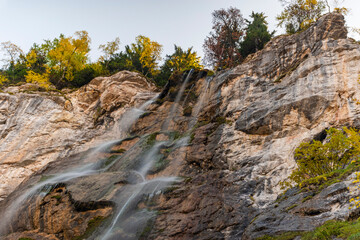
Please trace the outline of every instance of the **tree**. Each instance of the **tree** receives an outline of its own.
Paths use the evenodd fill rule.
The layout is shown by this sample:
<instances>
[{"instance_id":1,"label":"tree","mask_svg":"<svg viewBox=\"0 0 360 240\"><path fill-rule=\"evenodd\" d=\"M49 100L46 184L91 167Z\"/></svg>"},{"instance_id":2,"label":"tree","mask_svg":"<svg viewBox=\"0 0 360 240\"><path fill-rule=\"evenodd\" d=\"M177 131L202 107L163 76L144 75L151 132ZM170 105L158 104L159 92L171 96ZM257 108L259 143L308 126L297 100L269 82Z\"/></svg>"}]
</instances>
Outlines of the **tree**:
<instances>
[{"instance_id":1,"label":"tree","mask_svg":"<svg viewBox=\"0 0 360 240\"><path fill-rule=\"evenodd\" d=\"M171 71L184 71L192 69L200 69L203 67L200 63L200 58L195 51L192 51L192 47L188 48L185 52L181 47L174 45L175 51L172 55L168 55L166 56L165 65L167 65Z\"/></svg>"},{"instance_id":2,"label":"tree","mask_svg":"<svg viewBox=\"0 0 360 240\"><path fill-rule=\"evenodd\" d=\"M192 47L188 48L185 52L181 47L174 45L175 51L172 55L167 55L164 63L161 67L160 73L155 77L155 82L156 82L158 86L164 86L168 80L171 74L175 71L181 72L192 69L200 69L204 67L199 63L201 62L200 58L195 51L192 51Z\"/></svg>"},{"instance_id":3,"label":"tree","mask_svg":"<svg viewBox=\"0 0 360 240\"><path fill-rule=\"evenodd\" d=\"M205 40L204 46L205 58L205 63L212 66L216 68L225 68L232 67L240 63L242 59L239 49L243 34L244 20L239 9L231 7L227 10L223 9L217 10L212 13L213 19L213 30L210 34Z\"/></svg>"},{"instance_id":4,"label":"tree","mask_svg":"<svg viewBox=\"0 0 360 240\"><path fill-rule=\"evenodd\" d=\"M257 13L251 12L253 13L249 16L253 19L252 21L246 20L247 24L246 32L245 34L244 41L240 43L241 49L241 53L244 58L249 55L249 54L254 53L263 48L267 42L271 39L275 32L270 33L267 26L266 17L263 13Z\"/></svg>"},{"instance_id":5,"label":"tree","mask_svg":"<svg viewBox=\"0 0 360 240\"><path fill-rule=\"evenodd\" d=\"M68 37L60 36L60 38L53 41L53 43L49 44L51 49L48 53L48 57L50 61L50 66L51 70L56 76L56 82L59 83L63 81L72 81L74 77L74 72L82 70L84 68L88 58L88 53L90 49L89 45L91 40L86 31L80 31L75 33L76 38L72 37Z\"/></svg>"},{"instance_id":6,"label":"tree","mask_svg":"<svg viewBox=\"0 0 360 240\"><path fill-rule=\"evenodd\" d=\"M331 8L332 5L334 13L335 12L342 13L340 14L347 15L349 11L349 9L341 6L345 0L333 0L331 4L330 4L328 0L324 0L325 3L329 13L332 11Z\"/></svg>"},{"instance_id":7,"label":"tree","mask_svg":"<svg viewBox=\"0 0 360 240\"><path fill-rule=\"evenodd\" d=\"M3 59L4 62L6 62L6 67L9 67L10 65L14 65L20 58L23 54L23 52L21 49L21 48L14 44L9 41L5 42L3 42L0 44L1 46L1 50L6 54L8 58Z\"/></svg>"},{"instance_id":8,"label":"tree","mask_svg":"<svg viewBox=\"0 0 360 240\"><path fill-rule=\"evenodd\" d=\"M104 54L100 57L99 61L103 62L107 62L109 61L111 57L113 57L115 53L119 50L120 40L118 37L113 41L108 42L105 44L103 44L99 46L99 50L100 48Z\"/></svg>"},{"instance_id":9,"label":"tree","mask_svg":"<svg viewBox=\"0 0 360 240\"><path fill-rule=\"evenodd\" d=\"M136 39L136 43L132 43L130 46L126 46L126 53L128 57L128 61L132 61L131 62L135 69L142 73L144 76L148 76L150 77L155 76L158 72L158 64L161 59L162 45L154 41L151 41L150 38L140 35Z\"/></svg>"},{"instance_id":10,"label":"tree","mask_svg":"<svg viewBox=\"0 0 360 240\"><path fill-rule=\"evenodd\" d=\"M300 31L305 29L309 27L311 23L315 22L321 15L324 11L326 7L324 1L320 0L280 0L285 7L285 8L279 16L276 17L279 22L278 26L282 26L285 25L286 31L289 35Z\"/></svg>"}]
</instances>

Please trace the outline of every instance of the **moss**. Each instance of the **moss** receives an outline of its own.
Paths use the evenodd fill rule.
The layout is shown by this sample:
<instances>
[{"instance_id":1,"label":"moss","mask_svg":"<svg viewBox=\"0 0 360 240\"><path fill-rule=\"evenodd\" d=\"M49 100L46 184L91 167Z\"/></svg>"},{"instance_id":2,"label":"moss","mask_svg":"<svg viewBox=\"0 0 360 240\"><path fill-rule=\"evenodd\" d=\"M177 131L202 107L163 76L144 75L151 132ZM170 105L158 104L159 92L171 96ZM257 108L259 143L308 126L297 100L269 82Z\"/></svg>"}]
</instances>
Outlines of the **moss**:
<instances>
[{"instance_id":1,"label":"moss","mask_svg":"<svg viewBox=\"0 0 360 240\"><path fill-rule=\"evenodd\" d=\"M313 198L313 195L310 195L302 199L302 203L307 202L305 201L309 200Z\"/></svg>"},{"instance_id":2,"label":"moss","mask_svg":"<svg viewBox=\"0 0 360 240\"><path fill-rule=\"evenodd\" d=\"M29 238L20 238L17 240L33 240L35 239Z\"/></svg>"},{"instance_id":3,"label":"moss","mask_svg":"<svg viewBox=\"0 0 360 240\"><path fill-rule=\"evenodd\" d=\"M169 162L168 158L162 157L160 158L154 163L152 167L149 171L150 174L154 174L159 172L163 170L168 166Z\"/></svg>"},{"instance_id":4,"label":"moss","mask_svg":"<svg viewBox=\"0 0 360 240\"><path fill-rule=\"evenodd\" d=\"M192 177L183 177L184 179L184 183L190 183L192 181Z\"/></svg>"},{"instance_id":5,"label":"moss","mask_svg":"<svg viewBox=\"0 0 360 240\"><path fill-rule=\"evenodd\" d=\"M153 219L149 219L151 220L147 221L145 228L144 228L139 237L140 240L147 239L148 239L148 237L150 234L153 228L154 224L154 220Z\"/></svg>"},{"instance_id":6,"label":"moss","mask_svg":"<svg viewBox=\"0 0 360 240\"><path fill-rule=\"evenodd\" d=\"M191 133L190 137L190 141L188 142L192 143L195 137L195 133L193 133L195 132Z\"/></svg>"},{"instance_id":7,"label":"moss","mask_svg":"<svg viewBox=\"0 0 360 240\"><path fill-rule=\"evenodd\" d=\"M159 98L155 100L155 104L160 105L162 105L164 103L164 99L161 99Z\"/></svg>"},{"instance_id":8,"label":"moss","mask_svg":"<svg viewBox=\"0 0 360 240\"><path fill-rule=\"evenodd\" d=\"M104 160L104 161L103 165L106 166L107 166L114 162L118 157L117 155L113 155L111 156Z\"/></svg>"},{"instance_id":9,"label":"moss","mask_svg":"<svg viewBox=\"0 0 360 240\"><path fill-rule=\"evenodd\" d=\"M183 109L183 115L186 116L191 116L193 108L191 106L187 106L187 107Z\"/></svg>"},{"instance_id":10,"label":"moss","mask_svg":"<svg viewBox=\"0 0 360 240\"><path fill-rule=\"evenodd\" d=\"M39 182L43 182L52 178L54 176L52 175L42 175L39 181Z\"/></svg>"},{"instance_id":11,"label":"moss","mask_svg":"<svg viewBox=\"0 0 360 240\"><path fill-rule=\"evenodd\" d=\"M172 131L174 132L169 132L168 134L169 138L173 140L173 141L178 139L182 137L181 133L177 131Z\"/></svg>"},{"instance_id":12,"label":"moss","mask_svg":"<svg viewBox=\"0 0 360 240\"><path fill-rule=\"evenodd\" d=\"M55 199L59 201L62 197L61 195L55 195L50 197L53 199Z\"/></svg>"},{"instance_id":13,"label":"moss","mask_svg":"<svg viewBox=\"0 0 360 240\"><path fill-rule=\"evenodd\" d=\"M169 187L162 191L164 195L165 194L170 193L180 188L176 186L172 186L170 187Z\"/></svg>"},{"instance_id":14,"label":"moss","mask_svg":"<svg viewBox=\"0 0 360 240\"><path fill-rule=\"evenodd\" d=\"M144 144L144 147L150 147L154 145L156 141L156 136L160 133L156 132L148 135L146 140Z\"/></svg>"},{"instance_id":15,"label":"moss","mask_svg":"<svg viewBox=\"0 0 360 240\"><path fill-rule=\"evenodd\" d=\"M111 150L110 153L122 153L126 152L126 150L122 148L115 150Z\"/></svg>"},{"instance_id":16,"label":"moss","mask_svg":"<svg viewBox=\"0 0 360 240\"><path fill-rule=\"evenodd\" d=\"M287 208L286 211L288 211L298 206L297 204L293 204L293 205Z\"/></svg>"},{"instance_id":17,"label":"moss","mask_svg":"<svg viewBox=\"0 0 360 240\"><path fill-rule=\"evenodd\" d=\"M72 240L81 240L89 238L91 235L100 225L105 219L103 216L97 216L93 218L88 222L88 224L87 228L84 234L80 236L75 236L77 237L72 238Z\"/></svg>"},{"instance_id":18,"label":"moss","mask_svg":"<svg viewBox=\"0 0 360 240\"><path fill-rule=\"evenodd\" d=\"M207 70L207 76L213 76L215 74L214 71L209 70L208 72Z\"/></svg>"},{"instance_id":19,"label":"moss","mask_svg":"<svg viewBox=\"0 0 360 240\"><path fill-rule=\"evenodd\" d=\"M288 74L286 72L279 75L279 77L273 82L277 83L281 82L281 80Z\"/></svg>"},{"instance_id":20,"label":"moss","mask_svg":"<svg viewBox=\"0 0 360 240\"><path fill-rule=\"evenodd\" d=\"M296 237L301 236L304 234L301 232L289 232L279 235L275 236L265 235L261 237L257 238L257 240L291 240L295 238Z\"/></svg>"},{"instance_id":21,"label":"moss","mask_svg":"<svg viewBox=\"0 0 360 240\"><path fill-rule=\"evenodd\" d=\"M149 112L146 112L140 115L139 119L144 118L150 115L152 112L148 111Z\"/></svg>"}]
</instances>

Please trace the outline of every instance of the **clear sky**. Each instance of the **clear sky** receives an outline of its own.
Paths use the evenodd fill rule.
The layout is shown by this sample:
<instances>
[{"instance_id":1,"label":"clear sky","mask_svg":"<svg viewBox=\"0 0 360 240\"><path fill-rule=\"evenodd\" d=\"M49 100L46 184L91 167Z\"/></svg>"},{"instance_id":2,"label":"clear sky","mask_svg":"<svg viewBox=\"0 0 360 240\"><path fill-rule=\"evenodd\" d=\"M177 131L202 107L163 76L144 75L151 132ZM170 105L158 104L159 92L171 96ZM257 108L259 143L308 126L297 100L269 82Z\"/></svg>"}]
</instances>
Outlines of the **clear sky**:
<instances>
[{"instance_id":1,"label":"clear sky","mask_svg":"<svg viewBox=\"0 0 360 240\"><path fill-rule=\"evenodd\" d=\"M44 39L53 39L62 33L68 36L73 35L74 31L84 30L88 31L92 41L90 54L92 61L96 61L100 54L97 46L120 37L122 51L125 45L135 42L135 37L141 34L163 45L164 49L163 55L172 53L174 44L187 48L193 46L199 55L203 55L202 45L212 26L212 18L211 13L215 10L232 6L239 8L246 19L253 11L266 13L270 31L277 30L277 35L284 31L276 28L275 17L282 11L282 7L278 0L0 0L0 19L1 23L0 34L0 42L11 41L27 52L33 43L42 43ZM348 17L348 25L360 27L359 0L345 0L344 5L352 10ZM0 60L4 57L0 53Z\"/></svg>"}]
</instances>

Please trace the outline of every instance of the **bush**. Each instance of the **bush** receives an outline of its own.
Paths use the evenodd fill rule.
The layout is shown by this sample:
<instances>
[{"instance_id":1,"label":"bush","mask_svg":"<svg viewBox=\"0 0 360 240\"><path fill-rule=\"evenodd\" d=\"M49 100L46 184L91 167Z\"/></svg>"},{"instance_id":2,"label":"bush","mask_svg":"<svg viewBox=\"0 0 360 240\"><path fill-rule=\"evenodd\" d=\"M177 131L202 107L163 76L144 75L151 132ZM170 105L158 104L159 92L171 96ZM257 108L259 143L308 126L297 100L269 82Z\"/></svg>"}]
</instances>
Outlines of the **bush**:
<instances>
[{"instance_id":1,"label":"bush","mask_svg":"<svg viewBox=\"0 0 360 240\"><path fill-rule=\"evenodd\" d=\"M349 129L345 127L341 130L331 128L325 132L327 132L327 137L323 142L315 140L305 143L301 143L299 147L295 151L295 159L298 167L291 174L288 181L282 182L286 186L291 187L294 182L301 187L303 182L322 182L328 180L323 176L340 169L345 169L349 164L351 159L357 157L360 153L360 137L357 131L353 129Z\"/></svg>"}]
</instances>

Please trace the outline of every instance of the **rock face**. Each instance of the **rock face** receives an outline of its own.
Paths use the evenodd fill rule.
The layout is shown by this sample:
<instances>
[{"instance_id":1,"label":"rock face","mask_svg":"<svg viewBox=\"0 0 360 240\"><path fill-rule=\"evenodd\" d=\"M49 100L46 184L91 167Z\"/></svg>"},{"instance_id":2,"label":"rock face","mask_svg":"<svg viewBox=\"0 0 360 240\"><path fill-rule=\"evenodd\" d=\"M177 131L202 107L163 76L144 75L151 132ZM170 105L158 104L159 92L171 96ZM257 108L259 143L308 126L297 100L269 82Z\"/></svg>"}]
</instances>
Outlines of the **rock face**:
<instances>
[{"instance_id":1,"label":"rock face","mask_svg":"<svg viewBox=\"0 0 360 240\"><path fill-rule=\"evenodd\" d=\"M182 173L192 179L186 184L168 195L164 205L159 208L164 212L157 220L152 237L156 239L254 239L266 234L278 234L289 231L308 231L330 219L345 219L349 217L349 199L358 192L349 192L346 187L351 185L352 175L341 185L323 190L318 196L310 201L300 202L308 196L295 194L279 204L274 202L282 191L278 183L285 180L295 166L294 151L303 141L309 141L329 127L359 126L359 107L353 99L359 98L360 49L358 44L347 38L343 17L338 14L330 14L323 17L309 29L301 33L290 36L279 36L266 45L264 49L251 56L241 65L232 70L217 75L211 82L211 98L200 115L211 123L196 129L194 139L190 145L187 159L188 163ZM219 118L225 118L225 124L216 124ZM296 208L287 210L296 203ZM182 206L188 206L185 211Z\"/></svg>"},{"instance_id":2,"label":"rock face","mask_svg":"<svg viewBox=\"0 0 360 240\"><path fill-rule=\"evenodd\" d=\"M107 78L100 77L95 79L85 86L74 92L63 95L55 93L38 93L30 91L35 87L30 85L9 88L0 93L0 200L4 199L12 191L26 178L57 158L63 158L87 149L104 140L111 139L111 135L119 134L120 130L117 122L125 110L140 104L154 95L155 86L139 74L124 71Z\"/></svg>"},{"instance_id":3,"label":"rock face","mask_svg":"<svg viewBox=\"0 0 360 240\"><path fill-rule=\"evenodd\" d=\"M288 36L279 36L267 44L264 49L248 57L243 64L231 70L222 72L212 77L206 77L206 71L188 73L183 76L173 76L155 102L147 106L146 110L133 125L122 128L116 121L123 118L126 109L154 96L155 87L135 73L121 72L109 78L96 78L89 85L65 96L42 96L38 94L1 94L0 119L2 136L0 140L3 198L9 193L26 177L38 170L3 202L0 209L6 209L26 190L46 177L68 169L76 163L89 164L95 163L95 157L84 158L79 152L104 139L121 139L122 131L107 132L106 129L128 130L132 137L110 143L105 151L97 151L99 162L107 170L95 175L85 175L53 185L48 195L23 205L27 216L13 222L7 239L26 237L38 239L68 239L85 235L92 240L96 235L87 235L89 223L98 218L113 219L117 209L133 205L133 209L144 212L149 208L159 213L147 223L136 221L135 225L140 226L140 233L118 226L118 236L124 239L255 239L267 234L275 235L287 232L308 231L330 219L349 219L358 217L358 212L349 210L349 199L359 194L352 182L354 174L347 176L339 182L317 191L300 192L295 188L283 195L279 183L287 178L295 167L294 152L301 142L323 137L326 128L347 126L360 127L360 106L355 101L360 98L360 85L358 81L360 70L360 45L348 38L343 16L339 14L328 14L304 32ZM144 192L143 196L132 194L139 181L147 181L170 176L179 176L183 179L161 193L153 189ZM155 163L145 177L140 174L143 161L153 154L154 145L158 152ZM68 218L70 222L55 222L55 214ZM139 220L132 215L123 222ZM86 156L92 156L93 152L89 149ZM135 202L131 201L135 196L139 198ZM178 94L183 87L184 95Z\"/></svg>"}]
</instances>

